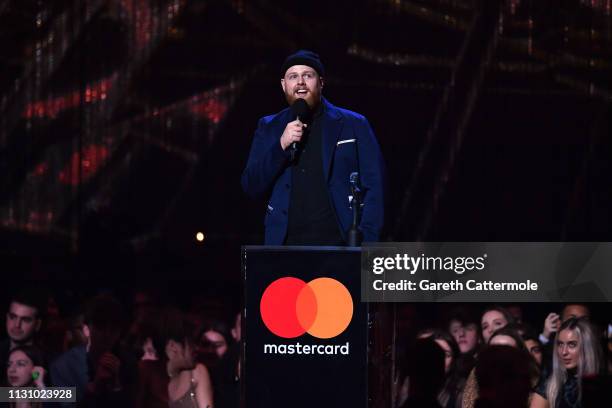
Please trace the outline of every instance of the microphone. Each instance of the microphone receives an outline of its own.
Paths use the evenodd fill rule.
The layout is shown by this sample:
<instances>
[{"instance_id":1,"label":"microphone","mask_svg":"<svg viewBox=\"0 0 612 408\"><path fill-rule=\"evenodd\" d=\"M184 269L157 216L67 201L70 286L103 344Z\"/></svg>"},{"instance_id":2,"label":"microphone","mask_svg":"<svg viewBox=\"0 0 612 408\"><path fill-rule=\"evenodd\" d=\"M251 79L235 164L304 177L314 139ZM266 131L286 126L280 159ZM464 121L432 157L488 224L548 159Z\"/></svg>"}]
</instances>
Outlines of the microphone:
<instances>
[{"instance_id":1,"label":"microphone","mask_svg":"<svg viewBox=\"0 0 612 408\"><path fill-rule=\"evenodd\" d=\"M307 102L301 98L297 98L291 106L292 117L299 120L303 122L307 120L310 114L310 108ZM293 159L297 150L298 146L297 142L293 142L291 146L291 150L292 158Z\"/></svg>"}]
</instances>

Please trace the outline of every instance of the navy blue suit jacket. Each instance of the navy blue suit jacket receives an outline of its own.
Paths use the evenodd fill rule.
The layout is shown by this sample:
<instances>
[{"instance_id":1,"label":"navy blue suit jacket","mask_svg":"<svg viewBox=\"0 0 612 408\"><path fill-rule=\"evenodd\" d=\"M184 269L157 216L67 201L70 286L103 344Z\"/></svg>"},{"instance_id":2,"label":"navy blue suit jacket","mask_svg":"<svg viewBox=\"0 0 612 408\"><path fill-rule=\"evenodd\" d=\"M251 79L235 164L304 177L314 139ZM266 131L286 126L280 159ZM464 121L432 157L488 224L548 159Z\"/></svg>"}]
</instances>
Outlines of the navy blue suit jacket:
<instances>
[{"instance_id":1,"label":"navy blue suit jacket","mask_svg":"<svg viewBox=\"0 0 612 408\"><path fill-rule=\"evenodd\" d=\"M366 118L358 113L336 107L323 98L324 108L322 127L323 132L322 153L323 173L327 183L328 191L340 230L345 240L352 223L352 211L349 205L350 186L349 179L351 173L358 171L364 196L361 222L359 226L363 234L364 242L377 242L384 222L384 207L385 173L382 155L374 134ZM292 179L290 161L290 149L283 151L280 142L280 138L287 124L295 119L288 108L279 113L261 118L253 140L247 164L242 176L242 187L247 194L254 198L269 197L265 219L265 245L283 245L287 233L289 206Z\"/></svg>"}]
</instances>

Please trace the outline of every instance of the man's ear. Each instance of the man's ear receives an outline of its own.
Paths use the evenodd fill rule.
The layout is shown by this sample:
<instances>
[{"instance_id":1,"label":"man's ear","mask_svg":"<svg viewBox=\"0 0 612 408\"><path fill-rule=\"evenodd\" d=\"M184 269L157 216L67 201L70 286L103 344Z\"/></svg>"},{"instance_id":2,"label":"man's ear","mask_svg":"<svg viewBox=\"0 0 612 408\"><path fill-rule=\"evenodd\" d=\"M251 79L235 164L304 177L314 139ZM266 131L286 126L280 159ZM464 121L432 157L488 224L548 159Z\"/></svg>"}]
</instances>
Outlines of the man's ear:
<instances>
[{"instance_id":1,"label":"man's ear","mask_svg":"<svg viewBox=\"0 0 612 408\"><path fill-rule=\"evenodd\" d=\"M322 77L319 78L320 82L320 88L323 89L324 85L324 78Z\"/></svg>"},{"instance_id":2,"label":"man's ear","mask_svg":"<svg viewBox=\"0 0 612 408\"><path fill-rule=\"evenodd\" d=\"M36 319L35 332L38 332L40 330L42 323L42 319L38 318Z\"/></svg>"},{"instance_id":3,"label":"man's ear","mask_svg":"<svg viewBox=\"0 0 612 408\"><path fill-rule=\"evenodd\" d=\"M178 343L174 340L170 339L166 345L165 350L167 356L169 357L172 355L176 354L176 353L178 349Z\"/></svg>"},{"instance_id":4,"label":"man's ear","mask_svg":"<svg viewBox=\"0 0 612 408\"><path fill-rule=\"evenodd\" d=\"M283 92L286 92L286 87L284 78L281 78L281 85Z\"/></svg>"},{"instance_id":5,"label":"man's ear","mask_svg":"<svg viewBox=\"0 0 612 408\"><path fill-rule=\"evenodd\" d=\"M90 327L86 324L83 324L82 329L83 334L88 340L91 336L91 331Z\"/></svg>"}]
</instances>

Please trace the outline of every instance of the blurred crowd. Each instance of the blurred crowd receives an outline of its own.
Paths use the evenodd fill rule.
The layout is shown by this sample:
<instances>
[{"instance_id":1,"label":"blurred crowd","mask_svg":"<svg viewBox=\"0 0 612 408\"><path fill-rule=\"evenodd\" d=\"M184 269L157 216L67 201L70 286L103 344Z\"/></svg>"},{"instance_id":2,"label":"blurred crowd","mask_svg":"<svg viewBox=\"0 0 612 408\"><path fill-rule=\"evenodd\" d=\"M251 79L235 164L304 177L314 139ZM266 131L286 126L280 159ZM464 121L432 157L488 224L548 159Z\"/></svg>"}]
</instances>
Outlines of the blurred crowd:
<instances>
[{"instance_id":1,"label":"blurred crowd","mask_svg":"<svg viewBox=\"0 0 612 408\"><path fill-rule=\"evenodd\" d=\"M191 300L180 305L164 296L166 288L151 290L132 290L120 298L111 292L99 292L70 301L71 307L58 307L57 297L51 292L27 287L9 295L6 302L4 339L0 343L0 358L7 364L2 376L3 385L13 387L75 387L77 403L57 403L21 402L4 405L19 408L51 407L184 408L237 408L240 403L240 343L242 336L240 307L218 296L217 300L198 294L180 296ZM565 408L610 406L612 361L612 320L594 322L589 304L567 304L548 314L538 326L532 326L523 319L523 314L530 314L531 304L482 307L475 305L450 305L439 324L423 327L399 343L400 363L394 381L393 406L399 408L418 407L471 408L495 407Z\"/></svg>"},{"instance_id":2,"label":"blurred crowd","mask_svg":"<svg viewBox=\"0 0 612 408\"><path fill-rule=\"evenodd\" d=\"M593 321L589 304L566 304L557 312L550 312L539 327L531 326L523 320L523 313L529 313L529 304L518 304L505 307L495 305L482 310L475 306L459 305L452 307L439 325L423 328L413 337L402 342L400 353L403 357L395 381L394 401L396 407L433 407L456 408L489 407L536 408L597 407L612 406L610 374L612 370L612 319L604 326Z\"/></svg>"},{"instance_id":3,"label":"blurred crowd","mask_svg":"<svg viewBox=\"0 0 612 408\"><path fill-rule=\"evenodd\" d=\"M195 297L187 307L178 308L157 290L135 290L121 301L109 292L90 295L66 312L61 312L53 295L49 291L27 288L11 295L6 307L6 336L0 343L0 358L7 363L2 378L3 385L13 387L75 387L77 403L46 403L24 401L4 405L22 408L39 407L121 407L152 408L160 407L183 408L235 408L239 406L239 396L241 320L238 308L219 300L215 302Z\"/></svg>"}]
</instances>

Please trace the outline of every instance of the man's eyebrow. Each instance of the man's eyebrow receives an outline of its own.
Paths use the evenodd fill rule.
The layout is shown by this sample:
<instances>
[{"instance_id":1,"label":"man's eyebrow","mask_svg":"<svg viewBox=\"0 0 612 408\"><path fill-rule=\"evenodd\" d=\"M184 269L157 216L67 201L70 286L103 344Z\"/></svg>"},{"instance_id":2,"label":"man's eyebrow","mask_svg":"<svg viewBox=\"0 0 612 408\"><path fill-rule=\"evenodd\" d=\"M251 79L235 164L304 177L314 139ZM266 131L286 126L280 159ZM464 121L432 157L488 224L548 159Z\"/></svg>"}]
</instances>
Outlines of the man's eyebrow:
<instances>
[{"instance_id":1,"label":"man's eyebrow","mask_svg":"<svg viewBox=\"0 0 612 408\"><path fill-rule=\"evenodd\" d=\"M315 70L311 69L307 69L303 71L301 71L302 74L309 73L315 73ZM295 71L289 71L291 72L287 72L286 76L288 76L294 74L298 74L301 72Z\"/></svg>"}]
</instances>

